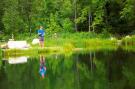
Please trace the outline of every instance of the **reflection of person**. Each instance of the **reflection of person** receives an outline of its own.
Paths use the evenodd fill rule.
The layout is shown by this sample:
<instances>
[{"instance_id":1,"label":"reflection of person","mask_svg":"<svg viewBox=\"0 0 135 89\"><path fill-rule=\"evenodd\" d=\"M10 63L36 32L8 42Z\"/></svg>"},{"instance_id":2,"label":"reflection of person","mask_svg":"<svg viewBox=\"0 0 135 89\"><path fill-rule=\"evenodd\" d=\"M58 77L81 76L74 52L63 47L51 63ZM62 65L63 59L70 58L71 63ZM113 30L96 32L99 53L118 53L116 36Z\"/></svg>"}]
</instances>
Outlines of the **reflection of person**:
<instances>
[{"instance_id":1,"label":"reflection of person","mask_svg":"<svg viewBox=\"0 0 135 89\"><path fill-rule=\"evenodd\" d=\"M44 39L45 31L43 30L43 26L40 26L40 29L38 30L39 42L40 47L44 47Z\"/></svg>"},{"instance_id":2,"label":"reflection of person","mask_svg":"<svg viewBox=\"0 0 135 89\"><path fill-rule=\"evenodd\" d=\"M40 56L40 67L39 72L42 78L44 78L44 77L46 73L46 71L45 60L44 56Z\"/></svg>"}]
</instances>

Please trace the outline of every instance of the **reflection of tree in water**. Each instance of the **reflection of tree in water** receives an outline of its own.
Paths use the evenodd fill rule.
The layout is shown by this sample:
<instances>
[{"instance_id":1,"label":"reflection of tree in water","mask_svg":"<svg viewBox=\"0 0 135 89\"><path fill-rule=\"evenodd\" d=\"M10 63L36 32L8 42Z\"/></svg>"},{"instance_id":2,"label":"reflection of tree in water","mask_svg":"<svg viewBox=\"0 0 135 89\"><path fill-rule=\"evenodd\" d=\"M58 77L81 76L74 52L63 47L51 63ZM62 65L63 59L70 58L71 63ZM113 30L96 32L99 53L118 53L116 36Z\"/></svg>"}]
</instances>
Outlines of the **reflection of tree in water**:
<instances>
[{"instance_id":1,"label":"reflection of tree in water","mask_svg":"<svg viewBox=\"0 0 135 89\"><path fill-rule=\"evenodd\" d=\"M74 89L73 86L74 80L74 76L73 63L74 65L72 58L73 57L66 57L63 55L57 55L57 58L56 55L54 55L48 58L49 60L47 62L47 73L49 73L49 76L48 74L47 79L49 79L50 83L50 89Z\"/></svg>"},{"instance_id":2,"label":"reflection of tree in water","mask_svg":"<svg viewBox=\"0 0 135 89\"><path fill-rule=\"evenodd\" d=\"M135 81L135 67L134 69L135 63L135 59L134 61L135 55L134 56L135 52L131 52L128 54L128 58L129 59L125 60L125 62L122 68L123 68L123 72L122 70L123 76L126 80L126 85L129 85L127 86L128 88L129 89L135 89L135 83L134 85Z\"/></svg>"},{"instance_id":3,"label":"reflection of tree in water","mask_svg":"<svg viewBox=\"0 0 135 89\"><path fill-rule=\"evenodd\" d=\"M107 77L108 80L107 80L109 84L109 87L112 89L134 89L135 86L134 85L132 80L131 80L132 82L130 82L131 76L130 77L130 72L133 74L131 75L135 75L134 71L133 73L133 66L135 62L134 63L133 58L135 58L135 54L134 56L135 53L124 51L120 49L116 50L118 51L107 52L109 53L98 52L96 55L98 56L96 56L98 61L102 61L104 63ZM129 74L130 78L129 80L129 77L126 76ZM130 67L131 65L132 67ZM133 80L133 76L132 77Z\"/></svg>"},{"instance_id":4,"label":"reflection of tree in water","mask_svg":"<svg viewBox=\"0 0 135 89\"><path fill-rule=\"evenodd\" d=\"M129 83L128 78L126 78L124 73L122 72L126 70L123 70L124 65L129 63L127 62L130 61L130 56L132 60L133 59L135 55L134 56L130 54L132 54L132 52L122 51L124 50L120 49L115 52L113 52L109 59L108 61L107 59L108 67L107 65L108 69L108 76L111 88L127 89L133 89L129 87L132 85L129 85ZM131 62L129 66L128 64L128 67L133 64L135 63L133 62L132 64Z\"/></svg>"},{"instance_id":5,"label":"reflection of tree in water","mask_svg":"<svg viewBox=\"0 0 135 89\"><path fill-rule=\"evenodd\" d=\"M23 64L9 65L11 64L5 65L7 66L8 76L8 83L9 81L8 85L10 88L11 89L21 89L19 88L24 89L42 89L45 85L40 82L39 77L39 72L38 74L39 68L39 60L35 60L35 58L33 59L29 58L28 60L29 60L27 63ZM40 84L41 86L38 85Z\"/></svg>"},{"instance_id":6,"label":"reflection of tree in water","mask_svg":"<svg viewBox=\"0 0 135 89\"><path fill-rule=\"evenodd\" d=\"M5 65L6 61L4 60L0 60L0 65L1 63L0 68L0 89L9 89L7 85L8 85L8 80L6 72L6 66Z\"/></svg>"},{"instance_id":7,"label":"reflection of tree in water","mask_svg":"<svg viewBox=\"0 0 135 89\"><path fill-rule=\"evenodd\" d=\"M94 89L93 78L93 74L96 66L95 65L94 61L95 57L95 53L94 52L90 52L90 54L76 54L74 60L74 66L75 70L74 75L75 83L74 87L75 85L75 89Z\"/></svg>"},{"instance_id":8,"label":"reflection of tree in water","mask_svg":"<svg viewBox=\"0 0 135 89\"><path fill-rule=\"evenodd\" d=\"M104 52L100 51L98 52L93 52L85 54L75 54L70 57L69 56L59 55L55 55L47 57L46 57L45 61L47 62L47 78L41 79L38 72L39 70L39 57L35 58L30 58L28 59L28 63L19 65L6 65L6 69L8 72L2 80L3 84L5 80L5 84L9 85L10 89L21 89L19 88L26 89L125 89L135 89L133 84L131 83L134 83L134 66L135 61L131 59L135 56L133 53L121 53L113 51L114 52ZM126 57L120 57L123 55L126 55ZM128 86L128 88L125 87L126 83ZM7 86L2 87L6 87L2 89L6 89ZM1 75L2 74L0 70L0 77ZM121 75L120 80L119 79L120 74ZM122 55L121 56L117 57L118 55ZM8 80L7 82L7 78L8 76ZM120 59L123 58L122 60ZM7 72L2 72L5 73Z\"/></svg>"}]
</instances>

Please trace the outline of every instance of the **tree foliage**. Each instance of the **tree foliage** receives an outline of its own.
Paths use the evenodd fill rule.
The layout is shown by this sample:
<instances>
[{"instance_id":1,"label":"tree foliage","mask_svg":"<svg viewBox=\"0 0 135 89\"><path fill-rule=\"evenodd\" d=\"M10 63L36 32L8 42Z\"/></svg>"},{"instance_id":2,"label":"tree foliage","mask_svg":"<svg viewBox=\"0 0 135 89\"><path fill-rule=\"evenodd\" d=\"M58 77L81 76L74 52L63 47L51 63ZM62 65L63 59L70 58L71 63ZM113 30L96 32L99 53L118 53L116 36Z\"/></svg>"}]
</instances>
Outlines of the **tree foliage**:
<instances>
[{"instance_id":1,"label":"tree foliage","mask_svg":"<svg viewBox=\"0 0 135 89\"><path fill-rule=\"evenodd\" d=\"M5 34L9 34L14 33L14 34L30 32L30 29L32 29L32 32L35 32L36 28L37 30L40 25L43 25L48 32L56 32L75 31L74 24L76 24L78 32L79 31L89 31L89 26L91 30L91 31L100 32L104 31L105 30L109 32L114 33L122 34L134 32L135 26L134 28L135 20L135 4L134 6L135 1L133 0L39 0L0 0L1 1L0 6L0 30L2 30ZM75 19L75 15L76 13L76 17Z\"/></svg>"}]
</instances>

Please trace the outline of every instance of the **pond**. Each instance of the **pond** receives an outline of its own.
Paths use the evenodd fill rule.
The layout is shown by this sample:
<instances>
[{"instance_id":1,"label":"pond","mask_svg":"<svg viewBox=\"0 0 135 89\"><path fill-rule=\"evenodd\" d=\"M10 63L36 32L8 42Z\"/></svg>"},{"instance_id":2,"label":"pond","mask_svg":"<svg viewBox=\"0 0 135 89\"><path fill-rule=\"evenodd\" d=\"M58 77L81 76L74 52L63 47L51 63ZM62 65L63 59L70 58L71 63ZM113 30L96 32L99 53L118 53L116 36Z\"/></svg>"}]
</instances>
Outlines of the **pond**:
<instances>
[{"instance_id":1,"label":"pond","mask_svg":"<svg viewBox=\"0 0 135 89\"><path fill-rule=\"evenodd\" d=\"M74 53L70 56L59 54L54 54L50 56L47 56L44 54L37 56L33 57L29 56L13 57L5 58L1 58L0 63L0 89L135 89L135 67L134 69L135 63L135 52L122 50L123 49L118 49L114 51L111 51L104 50L84 52Z\"/></svg>"}]
</instances>

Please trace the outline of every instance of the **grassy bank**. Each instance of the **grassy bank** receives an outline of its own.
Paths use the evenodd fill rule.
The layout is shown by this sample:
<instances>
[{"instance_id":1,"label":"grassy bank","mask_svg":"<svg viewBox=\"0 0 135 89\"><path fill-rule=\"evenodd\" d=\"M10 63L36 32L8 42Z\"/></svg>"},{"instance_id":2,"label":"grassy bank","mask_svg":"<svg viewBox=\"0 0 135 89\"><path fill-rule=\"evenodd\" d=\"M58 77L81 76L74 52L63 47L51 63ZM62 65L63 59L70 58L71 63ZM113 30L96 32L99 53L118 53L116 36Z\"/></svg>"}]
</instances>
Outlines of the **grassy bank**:
<instances>
[{"instance_id":1,"label":"grassy bank","mask_svg":"<svg viewBox=\"0 0 135 89\"><path fill-rule=\"evenodd\" d=\"M45 38L45 47L62 47L70 49L75 48L88 48L100 46L112 46L116 45L117 41L117 39L115 38L111 38L113 37L109 34L108 33L104 34L98 34L91 32L80 32L72 33L66 32L68 33L54 33L50 34L46 33ZM18 40L26 40L30 45L31 43L31 46L35 48L38 47L38 43L37 45L32 45L32 41L33 39L38 38L37 34L31 34L31 36L28 35L30 34L20 34L13 37L15 38L13 39Z\"/></svg>"},{"instance_id":2,"label":"grassy bank","mask_svg":"<svg viewBox=\"0 0 135 89\"><path fill-rule=\"evenodd\" d=\"M91 51L106 50L115 50L118 48L115 46L96 46L98 47L93 47L89 48L91 47L87 48L71 48L57 47L51 47L39 48L41 47L33 48L35 47L32 48L23 50L19 49L8 49L4 50L4 56L24 56L22 55L29 56L35 56L39 54L47 54L45 55L60 54L69 55L75 52L82 52Z\"/></svg>"},{"instance_id":3,"label":"grassy bank","mask_svg":"<svg viewBox=\"0 0 135 89\"><path fill-rule=\"evenodd\" d=\"M133 36L129 36L123 37L122 41L122 45L129 46L134 46L135 44L135 35L131 35Z\"/></svg>"},{"instance_id":4,"label":"grassy bank","mask_svg":"<svg viewBox=\"0 0 135 89\"><path fill-rule=\"evenodd\" d=\"M14 55L12 56L17 55L32 55L40 53L49 53L47 54L54 53L63 53L67 54L73 52L73 51L88 50L95 50L108 49L113 50L111 49L116 49L117 47L117 39L111 37L111 35L107 34L98 34L91 32L82 32L78 33L62 33L46 34L45 37L45 48L40 48L38 44L34 45L32 45L32 40L35 38L37 38L37 36L36 34L32 34L30 38L28 34L20 34L19 36L15 36L15 40L26 40L31 46L31 48L27 50L10 49L4 51L5 55L11 55L9 56Z\"/></svg>"},{"instance_id":5,"label":"grassy bank","mask_svg":"<svg viewBox=\"0 0 135 89\"><path fill-rule=\"evenodd\" d=\"M2 56L2 49L0 49L0 59Z\"/></svg>"},{"instance_id":6,"label":"grassy bank","mask_svg":"<svg viewBox=\"0 0 135 89\"><path fill-rule=\"evenodd\" d=\"M32 48L28 49L22 49L24 50L18 49L8 49L4 50L4 56L19 56L23 55L30 56L34 56L41 53L45 53L49 54L52 53L50 54L61 52L59 48L52 48L54 49L50 48L41 48L43 49L39 48Z\"/></svg>"},{"instance_id":7,"label":"grassy bank","mask_svg":"<svg viewBox=\"0 0 135 89\"><path fill-rule=\"evenodd\" d=\"M31 37L28 36L28 34L23 34L15 37L17 38L14 39L19 40L25 40L30 44L31 44L31 48L27 50L12 49L8 49L4 51L4 55L7 56L23 56L21 55L35 56L35 55L44 53L48 55L51 54L57 54L61 53L67 55L74 53L72 52L81 51L89 51L106 50L115 50L120 46L125 50L134 50L135 48L133 45L135 45L134 43L135 41L135 36L125 37L121 40L117 40L117 39L112 37L112 36L105 34L107 35L101 34L89 33L82 32L80 33L64 33L50 34L46 34L45 39L45 48L40 48L38 44L34 45L32 45L32 40L35 38L37 38L36 34L31 35Z\"/></svg>"},{"instance_id":8,"label":"grassy bank","mask_svg":"<svg viewBox=\"0 0 135 89\"><path fill-rule=\"evenodd\" d=\"M135 46L131 46L133 45L129 46L122 46L122 48L123 50L135 52Z\"/></svg>"},{"instance_id":9,"label":"grassy bank","mask_svg":"<svg viewBox=\"0 0 135 89\"><path fill-rule=\"evenodd\" d=\"M98 34L91 32L81 32L79 33L62 33L46 34L45 39L45 46L48 47L61 47L70 49L75 48L88 48L100 46L112 46L116 45L117 41L117 39L113 38L112 40L111 37L109 34ZM15 38L18 40L27 40L32 46L32 47L36 48L34 47L38 47L38 45L32 45L31 43L34 38L39 38L34 34L30 37L27 36L29 35L24 35L24 33L21 37L21 35L18 37Z\"/></svg>"}]
</instances>

